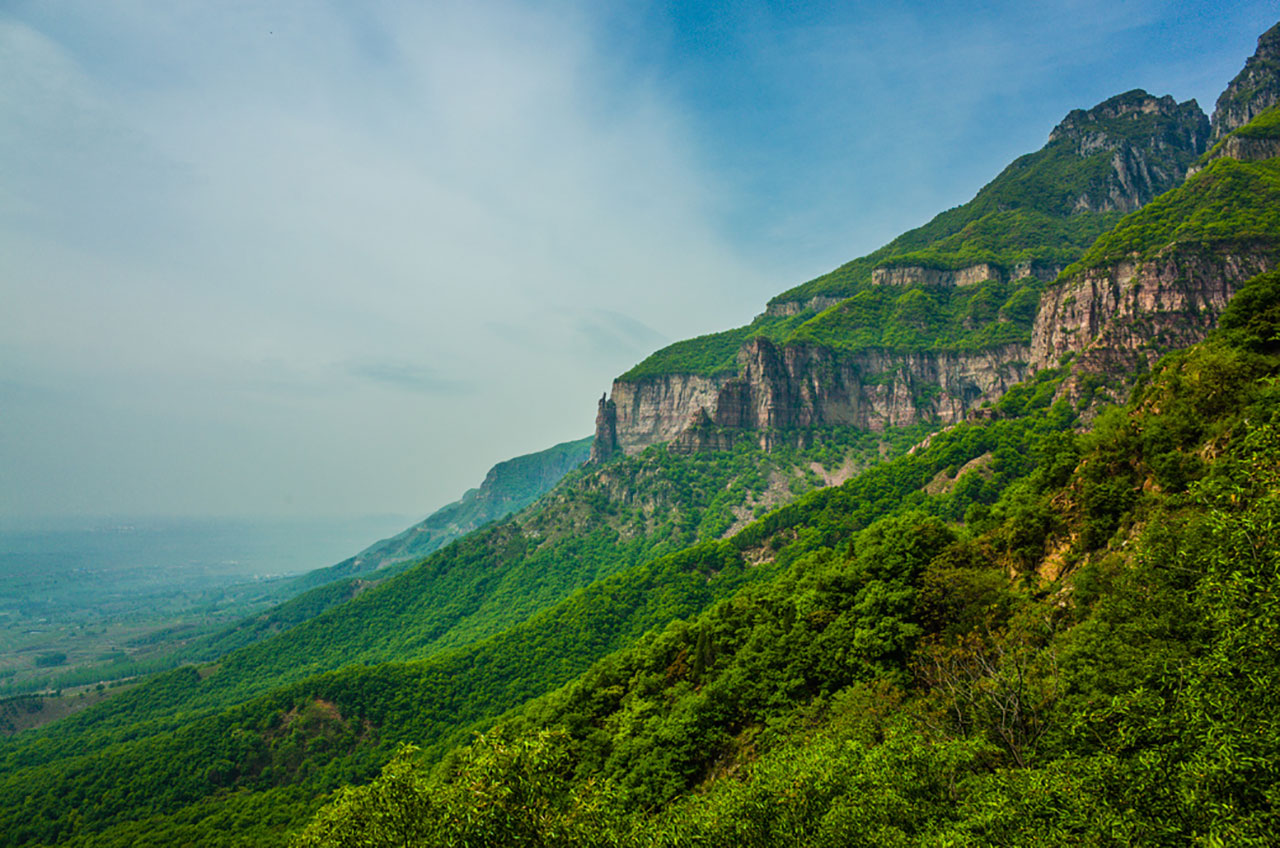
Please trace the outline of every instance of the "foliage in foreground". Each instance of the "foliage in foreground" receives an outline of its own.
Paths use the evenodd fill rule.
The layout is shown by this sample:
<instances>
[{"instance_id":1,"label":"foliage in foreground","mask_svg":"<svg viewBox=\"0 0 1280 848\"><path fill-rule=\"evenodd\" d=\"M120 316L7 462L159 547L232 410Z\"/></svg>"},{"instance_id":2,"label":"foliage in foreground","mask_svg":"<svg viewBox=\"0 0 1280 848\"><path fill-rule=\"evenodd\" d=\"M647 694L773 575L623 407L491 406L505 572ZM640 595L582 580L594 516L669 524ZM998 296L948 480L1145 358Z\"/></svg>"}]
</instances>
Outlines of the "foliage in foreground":
<instances>
[{"instance_id":1,"label":"foliage in foreground","mask_svg":"<svg viewBox=\"0 0 1280 848\"><path fill-rule=\"evenodd\" d=\"M1280 827L1280 455L1280 273L1256 278L1223 315L1222 328L1209 342L1168 358L1127 407L1107 413L1084 437L1066 438L990 508L972 507L962 528L921 512L882 519L844 545L814 548L768 584L759 584L600 663L578 681L522 710L432 773L406 756L370 785L341 794L299 838L299 845L386 845L364 821L391 822L404 810L425 844L552 845L1267 845ZM394 800L393 787L410 785L409 808Z\"/></svg>"}]
</instances>

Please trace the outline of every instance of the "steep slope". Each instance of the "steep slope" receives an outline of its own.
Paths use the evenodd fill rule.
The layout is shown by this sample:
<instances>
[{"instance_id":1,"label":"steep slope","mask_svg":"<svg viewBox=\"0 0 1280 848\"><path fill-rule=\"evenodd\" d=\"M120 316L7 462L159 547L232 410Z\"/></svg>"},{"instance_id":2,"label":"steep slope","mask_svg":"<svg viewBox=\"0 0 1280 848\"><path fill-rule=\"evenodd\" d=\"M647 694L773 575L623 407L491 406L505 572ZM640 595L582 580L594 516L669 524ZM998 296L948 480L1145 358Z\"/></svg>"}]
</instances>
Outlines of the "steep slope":
<instances>
[{"instance_id":1,"label":"steep slope","mask_svg":"<svg viewBox=\"0 0 1280 848\"><path fill-rule=\"evenodd\" d=\"M765 314L748 327L678 343L656 353L614 382L610 398L601 405L594 455L598 460L676 438L703 415L719 426L756 430L834 425L878 429L927 422L954 423L973 407L992 400L1028 374L1033 323L1041 289L1121 217L1181 182L1188 168L1204 151L1210 127L1197 105L1132 91L1067 116L1052 132L1047 146L1014 162L969 202L898 238L876 252L774 298Z\"/></svg>"},{"instance_id":2,"label":"steep slope","mask_svg":"<svg viewBox=\"0 0 1280 848\"><path fill-rule=\"evenodd\" d=\"M490 469L481 485L396 536L374 543L353 557L326 568L316 569L272 589L281 600L268 609L208 634L178 641L163 660L152 663L146 671L173 667L183 662L208 662L297 626L342 603L352 600L375 584L398 573L429 554L487 524L522 510L550 490L567 474L588 459L592 438L585 438L502 462ZM118 676L133 676L140 671L126 665Z\"/></svg>"}]
</instances>

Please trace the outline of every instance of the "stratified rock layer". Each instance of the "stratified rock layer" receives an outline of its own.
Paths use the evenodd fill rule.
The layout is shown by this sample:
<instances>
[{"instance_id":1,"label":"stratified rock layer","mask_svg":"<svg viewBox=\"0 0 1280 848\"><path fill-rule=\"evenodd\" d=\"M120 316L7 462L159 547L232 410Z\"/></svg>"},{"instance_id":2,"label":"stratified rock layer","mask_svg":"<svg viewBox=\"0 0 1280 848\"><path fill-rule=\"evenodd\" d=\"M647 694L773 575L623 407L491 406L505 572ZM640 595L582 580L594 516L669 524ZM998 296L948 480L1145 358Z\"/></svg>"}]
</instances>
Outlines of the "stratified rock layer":
<instances>
[{"instance_id":1,"label":"stratified rock layer","mask_svg":"<svg viewBox=\"0 0 1280 848\"><path fill-rule=\"evenodd\" d=\"M676 374L613 384L618 415L601 429L597 438L631 455L658 442L672 442L674 450L687 452L727 447L723 431L756 431L765 447L778 431L825 426L854 426L874 431L932 421L944 426L964 419L1040 368L1055 367L1070 357L1074 374L1063 390L1073 394L1084 374L1125 375L1143 370L1164 353L1202 341L1235 291L1251 277L1276 267L1280 258L1273 246L1225 252L1175 245L1147 261L1130 260L1077 272L1048 288L1041 300L1029 345L1011 344L974 351L896 351L879 349L845 352L811 344L778 345L762 337L749 341L739 350L737 375L712 378Z\"/></svg>"},{"instance_id":2,"label":"stratified rock layer","mask_svg":"<svg viewBox=\"0 0 1280 848\"><path fill-rule=\"evenodd\" d=\"M739 353L739 371L735 377L705 378L679 374L614 383L612 395L617 402L616 439L620 449L630 455L658 442L673 442L673 449L684 451L722 447L723 438L710 436L711 428L758 431L766 448L772 431L825 426L854 426L876 431L932 419L945 423L961 420L970 407L995 398L1027 376L1030 350L1027 345L1008 345L981 351L924 351L903 353L878 349L849 353L809 344L779 346L761 337L746 343ZM611 433L605 428L598 437L607 443Z\"/></svg>"},{"instance_id":3,"label":"stratified rock layer","mask_svg":"<svg viewBox=\"0 0 1280 848\"><path fill-rule=\"evenodd\" d=\"M614 433L618 448L628 454L634 454L651 444L670 441L680 435L698 409L714 409L719 388L729 377L707 377L683 374L672 374L633 381L615 381L610 394L614 410Z\"/></svg>"}]
</instances>

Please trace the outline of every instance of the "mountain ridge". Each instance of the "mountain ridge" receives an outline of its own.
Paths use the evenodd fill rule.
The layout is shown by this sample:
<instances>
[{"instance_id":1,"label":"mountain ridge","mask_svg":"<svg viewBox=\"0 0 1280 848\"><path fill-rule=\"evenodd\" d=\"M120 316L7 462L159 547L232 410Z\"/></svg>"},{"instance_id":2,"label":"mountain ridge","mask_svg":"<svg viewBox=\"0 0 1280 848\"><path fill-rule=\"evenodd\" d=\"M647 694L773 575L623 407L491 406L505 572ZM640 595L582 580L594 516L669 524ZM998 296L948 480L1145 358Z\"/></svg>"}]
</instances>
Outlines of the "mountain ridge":
<instances>
[{"instance_id":1,"label":"mountain ridge","mask_svg":"<svg viewBox=\"0 0 1280 848\"><path fill-rule=\"evenodd\" d=\"M746 328L679 343L661 351L617 379L598 412L593 461L641 450L654 443L676 440L704 419L722 427L760 431L836 423L872 429L934 421L943 426L965 418L1038 369L1087 350L1095 375L1103 358L1119 363L1122 348L1147 350L1142 356L1128 355L1127 367L1149 366L1160 352L1201 339L1231 293L1199 273L1200 288L1172 296L1162 291L1180 274L1176 261L1160 271L1130 269L1122 257L1112 256L1111 287L1143 285L1152 290L1131 296L1144 305L1126 314L1185 312L1207 307L1190 332L1168 320L1141 329L1130 323L1125 333L1101 326L1099 309L1119 307L1121 298L1115 290L1092 312L1070 312L1067 302L1101 303L1098 274L1085 292L1078 263L1101 263L1098 246L1081 243L1071 256L1061 248L1009 254L1007 233L983 234L981 228L1007 224L1018 208L1058 216L1050 229L1060 237L1081 222L1137 210L1187 178L1199 178L1212 126L1193 99L1182 103L1137 89L1110 98L1090 109L1074 109L1050 132L1047 146L1014 162L966 205L947 211L868 256L772 299L766 311ZM1219 268L1235 285L1275 263L1276 244L1254 245L1246 252L1221 256ZM732 367L723 359L711 369L685 351L699 346L712 350L738 349ZM951 323L969 331L941 345L937 315L949 314ZM1256 55L1227 90L1239 92L1242 77L1259 78ZM1024 206L1015 208L999 200L1013 190L1022 192ZM1077 179L1074 194L1057 181L1064 168ZM1225 138L1235 145L1248 134L1238 127ZM1081 398L1079 376L1063 389ZM1260 40L1260 54L1270 50L1272 32ZM1268 97L1265 84L1251 101L1256 106ZM924 350L912 333L931 340ZM848 354L848 340L864 337ZM955 242L956 234L968 231L968 241ZM1046 286L1057 293L1041 303ZM893 335L874 328L898 328Z\"/></svg>"}]
</instances>

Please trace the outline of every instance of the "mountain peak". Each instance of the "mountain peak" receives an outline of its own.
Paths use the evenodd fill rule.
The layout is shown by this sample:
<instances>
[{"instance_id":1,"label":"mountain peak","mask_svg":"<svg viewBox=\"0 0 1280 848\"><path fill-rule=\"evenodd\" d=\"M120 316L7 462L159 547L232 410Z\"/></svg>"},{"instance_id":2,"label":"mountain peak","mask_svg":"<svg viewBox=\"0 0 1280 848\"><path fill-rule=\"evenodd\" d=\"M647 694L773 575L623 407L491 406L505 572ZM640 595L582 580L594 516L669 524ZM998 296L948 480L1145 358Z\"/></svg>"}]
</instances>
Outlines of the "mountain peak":
<instances>
[{"instance_id":1,"label":"mountain peak","mask_svg":"<svg viewBox=\"0 0 1280 848\"><path fill-rule=\"evenodd\" d=\"M1244 68L1229 84L1217 101L1212 120L1212 137L1215 141L1247 123L1263 111L1280 101L1280 22L1259 36L1256 53L1245 61Z\"/></svg>"},{"instance_id":2,"label":"mountain peak","mask_svg":"<svg viewBox=\"0 0 1280 848\"><path fill-rule=\"evenodd\" d=\"M1084 154L1101 149L1113 149L1141 137L1145 140L1153 134L1153 124L1160 124L1158 135L1186 136L1181 139L1182 145L1191 148L1202 146L1207 133L1206 118L1194 99L1180 104L1171 96L1156 97L1141 89L1135 89L1112 97L1089 109L1073 109L1050 133L1049 144L1065 139L1075 140Z\"/></svg>"},{"instance_id":3,"label":"mountain peak","mask_svg":"<svg viewBox=\"0 0 1280 848\"><path fill-rule=\"evenodd\" d=\"M1258 37L1258 47L1255 53L1255 58L1274 60L1280 60L1280 22Z\"/></svg>"}]
</instances>

